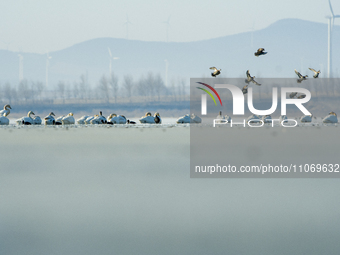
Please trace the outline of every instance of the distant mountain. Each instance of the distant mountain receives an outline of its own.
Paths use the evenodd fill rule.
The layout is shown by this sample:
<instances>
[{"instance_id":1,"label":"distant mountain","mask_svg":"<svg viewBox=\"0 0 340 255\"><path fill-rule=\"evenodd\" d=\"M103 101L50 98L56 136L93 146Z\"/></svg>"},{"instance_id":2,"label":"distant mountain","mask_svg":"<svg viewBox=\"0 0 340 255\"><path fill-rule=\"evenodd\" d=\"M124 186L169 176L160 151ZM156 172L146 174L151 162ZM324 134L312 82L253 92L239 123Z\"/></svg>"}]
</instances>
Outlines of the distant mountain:
<instances>
[{"instance_id":1,"label":"distant mountain","mask_svg":"<svg viewBox=\"0 0 340 255\"><path fill-rule=\"evenodd\" d=\"M294 69L298 69L303 74L312 74L307 67L311 67L322 70L320 77L325 77L327 72L327 25L298 19L285 19L276 22L265 29L232 35L203 41L174 43L138 41L112 38L99 38L80 43L59 51L50 52L51 59L49 73L50 86L55 86L60 79L71 83L78 80L81 74L87 73L90 83L95 84L103 74L109 75L109 59L108 46L111 50L113 55L120 59L112 61L112 69L121 81L126 74L133 74L136 79L149 72L160 73L164 78L165 74L165 58L169 64L168 73L169 81L174 78L206 77L210 76L209 67L214 66L222 69L222 77L243 77L248 68L256 77L295 77ZM18 53L4 50L0 50L0 83L2 84L8 81L14 84L18 82L19 70L19 60ZM27 53L21 53L24 57L24 77L29 80L35 80L45 81L46 55ZM336 76L340 77L340 44L340 26L334 26L333 39L333 71ZM268 52L267 56L255 57L254 53L259 47L264 47ZM250 45L253 37L253 46Z\"/></svg>"}]
</instances>

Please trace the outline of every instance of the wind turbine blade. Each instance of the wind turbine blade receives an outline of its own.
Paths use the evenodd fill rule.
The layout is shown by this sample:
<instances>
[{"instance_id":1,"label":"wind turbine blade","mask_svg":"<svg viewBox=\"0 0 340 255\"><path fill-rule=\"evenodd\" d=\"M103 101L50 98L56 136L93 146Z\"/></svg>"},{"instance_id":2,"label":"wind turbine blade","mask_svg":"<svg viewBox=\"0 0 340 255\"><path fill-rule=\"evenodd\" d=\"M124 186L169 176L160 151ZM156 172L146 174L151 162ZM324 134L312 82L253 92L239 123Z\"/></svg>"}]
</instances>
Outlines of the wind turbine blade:
<instances>
[{"instance_id":1,"label":"wind turbine blade","mask_svg":"<svg viewBox=\"0 0 340 255\"><path fill-rule=\"evenodd\" d=\"M109 47L108 48L108 49L110 57L112 57L111 51Z\"/></svg>"},{"instance_id":2,"label":"wind turbine blade","mask_svg":"<svg viewBox=\"0 0 340 255\"><path fill-rule=\"evenodd\" d=\"M340 18L340 15L335 15L334 18Z\"/></svg>"},{"instance_id":3,"label":"wind turbine blade","mask_svg":"<svg viewBox=\"0 0 340 255\"><path fill-rule=\"evenodd\" d=\"M334 13L332 8L330 0L329 0L329 4L332 15L332 17L334 17Z\"/></svg>"}]
</instances>

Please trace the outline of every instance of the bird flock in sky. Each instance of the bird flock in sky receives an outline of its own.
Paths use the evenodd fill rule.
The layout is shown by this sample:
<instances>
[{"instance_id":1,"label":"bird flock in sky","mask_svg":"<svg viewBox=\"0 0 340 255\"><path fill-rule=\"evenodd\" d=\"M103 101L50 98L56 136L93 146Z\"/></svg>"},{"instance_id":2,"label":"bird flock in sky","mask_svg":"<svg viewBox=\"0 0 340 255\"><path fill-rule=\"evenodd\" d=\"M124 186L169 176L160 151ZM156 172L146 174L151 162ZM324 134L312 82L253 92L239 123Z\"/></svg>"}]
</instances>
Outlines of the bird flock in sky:
<instances>
[{"instance_id":1,"label":"bird flock in sky","mask_svg":"<svg viewBox=\"0 0 340 255\"><path fill-rule=\"evenodd\" d=\"M259 86L262 85L255 80L255 76L251 76L251 75L248 69L246 72L246 77L245 82L248 84L244 86L242 90L244 95L245 94L249 91L247 89L250 82L251 82ZM295 72L298 77L297 82L300 83L304 80L306 80L308 76L309 75L303 75L295 69ZM209 68L212 70L214 70L211 74L211 76L216 78L217 76L221 74L221 70L223 69L218 69L214 66ZM269 52L267 52L266 53L264 48L260 48L253 54L257 57L264 55L265 55ZM318 78L321 71L316 71L316 70L312 68L308 68L315 74L313 74L313 78Z\"/></svg>"},{"instance_id":2,"label":"bird flock in sky","mask_svg":"<svg viewBox=\"0 0 340 255\"><path fill-rule=\"evenodd\" d=\"M262 85L255 80L255 76L251 76L250 72L248 69L246 72L246 77L245 81L246 85L242 89L243 94L248 94L248 87L251 82L259 86ZM338 123L337 116L335 112L330 112L323 120L324 123ZM272 118L268 115L264 116L251 115L248 120L258 119L257 120L261 119L265 124ZM292 92L289 96L292 100L294 98L301 99L306 97L306 95L301 93L296 92ZM308 78L308 75L303 75L295 69L295 72L298 77L297 83L300 83ZM211 74L212 77L216 77L221 74L222 69L218 69L214 66L209 69L215 70ZM257 57L262 56L267 54L264 48L260 48L253 54ZM301 116L300 121L304 123L307 122L311 122L313 115L306 116ZM223 116L221 111L216 118L230 121L230 116L227 115ZM321 72L316 70L312 68L308 68L314 73L312 78L318 78ZM284 115L279 118L285 121L288 117Z\"/></svg>"}]
</instances>

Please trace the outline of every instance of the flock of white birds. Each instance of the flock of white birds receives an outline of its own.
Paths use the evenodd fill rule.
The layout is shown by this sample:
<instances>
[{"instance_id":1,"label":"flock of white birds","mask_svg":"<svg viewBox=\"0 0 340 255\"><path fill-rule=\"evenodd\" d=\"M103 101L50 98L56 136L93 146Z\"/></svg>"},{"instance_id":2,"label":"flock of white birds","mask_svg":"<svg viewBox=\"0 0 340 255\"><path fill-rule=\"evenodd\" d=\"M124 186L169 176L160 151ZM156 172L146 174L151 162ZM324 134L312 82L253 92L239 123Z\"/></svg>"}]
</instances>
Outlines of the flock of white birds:
<instances>
[{"instance_id":1,"label":"flock of white birds","mask_svg":"<svg viewBox=\"0 0 340 255\"><path fill-rule=\"evenodd\" d=\"M74 117L73 113L55 118L55 114L52 112L47 115L43 120L38 116L35 115L33 111L29 111L27 115L21 118L16 120L16 125L42 125L40 124L49 125L61 125L84 124L136 124L136 122L128 120L124 115L110 114L107 118L103 116L101 110L98 115L91 116L89 115L85 115L80 118L76 120ZM162 120L159 113L157 112L153 115L149 112L148 112L138 120L143 124L161 124ZM179 124L190 123L201 123L202 119L194 114L188 114L181 117L175 121ZM8 103L7 105L5 105L3 110L0 111L0 125L9 125L10 121L7 117L10 113L11 107Z\"/></svg>"},{"instance_id":2,"label":"flock of white birds","mask_svg":"<svg viewBox=\"0 0 340 255\"><path fill-rule=\"evenodd\" d=\"M84 124L135 124L137 123L126 118L124 115L110 114L107 118L103 116L101 110L98 115L91 116L89 115L85 115L76 120L72 113L55 118L55 114L52 112L42 120L39 116L35 116L33 112L29 110L28 115L16 120L17 125L61 125ZM148 112L138 120L142 124L161 124L162 120L159 113L157 112L153 115L149 112ZM194 114L187 114L177 119L176 124L194 123L201 123L202 119L198 116ZM11 106L7 104L0 112L0 125L9 125L10 120L6 117L10 114ZM270 115L261 116L257 115L252 115L246 120L252 122L256 122L261 120L265 123L271 123L272 119ZM321 120L324 123L338 123L337 115L335 112L331 112ZM223 116L221 110L216 118L217 120L223 120L223 123L230 123L231 117L227 115ZM313 115L305 115L300 118L300 123L309 123L313 121ZM281 122L288 119L286 115L283 115L279 118Z\"/></svg>"}]
</instances>

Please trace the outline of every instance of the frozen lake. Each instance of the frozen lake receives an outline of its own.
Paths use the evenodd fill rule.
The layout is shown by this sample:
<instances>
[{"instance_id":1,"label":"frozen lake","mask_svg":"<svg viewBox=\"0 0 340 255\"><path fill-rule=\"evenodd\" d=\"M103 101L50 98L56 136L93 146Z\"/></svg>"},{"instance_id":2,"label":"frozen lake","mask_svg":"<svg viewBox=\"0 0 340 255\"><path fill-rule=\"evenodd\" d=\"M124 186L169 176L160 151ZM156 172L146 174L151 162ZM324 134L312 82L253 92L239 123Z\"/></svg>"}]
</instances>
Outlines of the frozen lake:
<instances>
[{"instance_id":1,"label":"frozen lake","mask_svg":"<svg viewBox=\"0 0 340 255\"><path fill-rule=\"evenodd\" d=\"M25 127L20 129L12 127L0 128L0 254L149 254L269 254L338 254L340 247L338 240L340 232L339 212L340 208L339 202L340 191L338 179L190 179L189 167L190 163L190 127L176 127L169 125L155 128L74 127L64 128ZM327 149L326 142L318 138L322 132L336 134L338 127L325 127L316 131L307 146L314 146L322 153L336 153ZM281 129L277 129L274 137L270 132L270 137L280 138ZM266 132L271 129L262 129Z\"/></svg>"}]
</instances>

